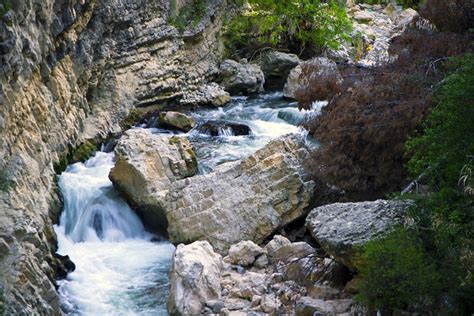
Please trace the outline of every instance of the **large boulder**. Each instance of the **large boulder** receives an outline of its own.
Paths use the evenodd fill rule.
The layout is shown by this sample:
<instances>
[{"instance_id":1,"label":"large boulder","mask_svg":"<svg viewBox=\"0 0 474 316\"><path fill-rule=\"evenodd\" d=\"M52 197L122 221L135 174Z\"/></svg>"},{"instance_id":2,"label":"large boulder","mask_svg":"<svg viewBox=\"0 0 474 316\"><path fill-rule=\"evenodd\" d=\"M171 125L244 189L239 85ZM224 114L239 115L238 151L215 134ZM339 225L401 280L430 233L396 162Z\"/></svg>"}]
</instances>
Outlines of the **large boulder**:
<instances>
[{"instance_id":1,"label":"large boulder","mask_svg":"<svg viewBox=\"0 0 474 316\"><path fill-rule=\"evenodd\" d=\"M173 259L172 268L170 274L170 293L168 301L168 312L172 315L199 315L204 307L206 302L213 300L219 300L221 297L221 287L220 278L223 265L221 256L215 253L211 245L206 241L197 241L189 245L180 244L176 249Z\"/></svg>"},{"instance_id":2,"label":"large boulder","mask_svg":"<svg viewBox=\"0 0 474 316\"><path fill-rule=\"evenodd\" d=\"M252 155L240 161L219 165L213 173L176 181L167 197L168 209L167 213L169 237L172 243L189 242L202 239L209 240L218 252L225 253L231 245L242 240L251 240L258 244L279 228L306 214L313 191L314 183L307 179L307 175L301 164L309 152L301 135L289 135L273 141Z\"/></svg>"},{"instance_id":3,"label":"large boulder","mask_svg":"<svg viewBox=\"0 0 474 316\"><path fill-rule=\"evenodd\" d=\"M159 118L159 122L162 126L170 128L177 129L182 131L187 132L193 128L196 124L195 120L191 117L179 112L169 111L160 113Z\"/></svg>"},{"instance_id":4,"label":"large boulder","mask_svg":"<svg viewBox=\"0 0 474 316\"><path fill-rule=\"evenodd\" d=\"M265 88L273 90L282 89L286 81L289 74L292 69L299 65L300 61L297 55L291 54L275 51L271 51L264 54L260 57L259 64L265 76Z\"/></svg>"},{"instance_id":5,"label":"large boulder","mask_svg":"<svg viewBox=\"0 0 474 316\"><path fill-rule=\"evenodd\" d=\"M233 95L245 95L263 92L264 74L258 65L247 63L241 63L231 60L226 60L221 63L219 76L221 84L224 88L227 91Z\"/></svg>"},{"instance_id":6,"label":"large boulder","mask_svg":"<svg viewBox=\"0 0 474 316\"><path fill-rule=\"evenodd\" d=\"M146 129L133 129L126 131L115 147L116 163L109 176L115 187L121 191L127 199L138 211L143 216L145 225L161 231L166 231L167 224L165 210L164 198L168 192L170 186L174 181L194 175L197 171L197 160L191 145L185 137L170 136L155 134Z\"/></svg>"},{"instance_id":7,"label":"large boulder","mask_svg":"<svg viewBox=\"0 0 474 316\"><path fill-rule=\"evenodd\" d=\"M340 74L335 62L325 57L317 57L310 60L302 62L296 67L292 69L288 77L283 90L283 93L286 98L290 98L295 99L295 94L298 89L307 83L307 81L311 79L305 76L301 76L303 69L307 68L307 67L311 69L311 76L315 77L319 77L323 79L327 76L336 76L336 78L340 78Z\"/></svg>"},{"instance_id":8,"label":"large boulder","mask_svg":"<svg viewBox=\"0 0 474 316\"><path fill-rule=\"evenodd\" d=\"M388 232L397 224L401 223L404 218L405 211L412 205L412 201L390 200L377 200L377 201L353 203L337 203L318 207L311 211L306 220L306 225L312 235L325 251L335 257L335 259L342 263L352 270L356 270L359 263L360 257L359 248L371 240Z\"/></svg>"}]
</instances>

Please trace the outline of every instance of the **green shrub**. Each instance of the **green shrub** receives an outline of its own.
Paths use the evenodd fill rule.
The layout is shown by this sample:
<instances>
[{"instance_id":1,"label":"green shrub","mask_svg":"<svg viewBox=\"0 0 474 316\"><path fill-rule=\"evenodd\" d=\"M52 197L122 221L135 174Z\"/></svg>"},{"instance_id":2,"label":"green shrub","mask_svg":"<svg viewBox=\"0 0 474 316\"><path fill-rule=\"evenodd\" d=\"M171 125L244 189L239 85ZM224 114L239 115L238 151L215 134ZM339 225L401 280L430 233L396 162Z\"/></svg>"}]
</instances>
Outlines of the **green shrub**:
<instances>
[{"instance_id":1,"label":"green shrub","mask_svg":"<svg viewBox=\"0 0 474 316\"><path fill-rule=\"evenodd\" d=\"M3 4L0 4L0 18L3 18L7 12L11 10L12 9L12 5L10 0L5 0Z\"/></svg>"},{"instance_id":2,"label":"green shrub","mask_svg":"<svg viewBox=\"0 0 474 316\"><path fill-rule=\"evenodd\" d=\"M422 307L426 312L434 303L439 290L440 277L434 265L428 261L423 245L417 237L412 233L401 226L383 238L371 241L366 245L363 257L363 264L360 271L363 281L357 298L365 305L371 309L379 309L385 311L392 311L398 309L407 309L412 306Z\"/></svg>"},{"instance_id":3,"label":"green shrub","mask_svg":"<svg viewBox=\"0 0 474 316\"><path fill-rule=\"evenodd\" d=\"M192 3L183 7L177 12L175 8L176 4L175 1L171 1L171 15L169 21L170 24L174 26L179 30L182 31L186 30L189 26L194 27L198 24L205 15L207 11L207 0L193 0Z\"/></svg>"},{"instance_id":4,"label":"green shrub","mask_svg":"<svg viewBox=\"0 0 474 316\"><path fill-rule=\"evenodd\" d=\"M9 190L15 186L15 182L9 179L9 177L7 171L4 169L0 169L0 191L8 192Z\"/></svg>"},{"instance_id":5,"label":"green shrub","mask_svg":"<svg viewBox=\"0 0 474 316\"><path fill-rule=\"evenodd\" d=\"M258 50L267 47L290 51L299 55L310 56L327 48L337 48L343 39L347 39L351 28L351 24L343 7L335 0L322 1L318 0L299 0L295 1L287 0L249 0L252 9L235 18L226 26L227 48L231 55L249 58Z\"/></svg>"}]
</instances>

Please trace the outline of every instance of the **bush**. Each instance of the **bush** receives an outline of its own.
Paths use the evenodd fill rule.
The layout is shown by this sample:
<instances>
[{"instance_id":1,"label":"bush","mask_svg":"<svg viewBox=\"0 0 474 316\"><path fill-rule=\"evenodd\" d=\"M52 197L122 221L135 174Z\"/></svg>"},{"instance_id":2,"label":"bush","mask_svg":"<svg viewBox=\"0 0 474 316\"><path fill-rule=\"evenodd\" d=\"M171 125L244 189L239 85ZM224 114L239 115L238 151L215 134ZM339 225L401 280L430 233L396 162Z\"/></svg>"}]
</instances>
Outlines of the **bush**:
<instances>
[{"instance_id":1,"label":"bush","mask_svg":"<svg viewBox=\"0 0 474 316\"><path fill-rule=\"evenodd\" d=\"M394 63L371 68L362 68L349 65L339 65L343 79L335 82L334 78L311 76L311 69L304 69L303 74L307 79L305 84L295 93L301 107L309 108L314 100L320 100L322 94L328 95L329 102L319 117L311 119L304 124L321 144L321 148L314 152L308 164L316 179L337 187L345 192L347 199L356 200L375 199L402 188L406 183L408 174L404 166L406 162L404 143L416 130L420 122L427 114L432 102L433 89L442 78L442 62L446 57L457 55L469 48L468 36L434 33L418 30L407 30L403 35L393 40L391 52L400 56Z\"/></svg>"},{"instance_id":2,"label":"bush","mask_svg":"<svg viewBox=\"0 0 474 316\"><path fill-rule=\"evenodd\" d=\"M344 8L335 0L299 0L295 1L285 0L249 0L252 9L233 19L226 27L227 47L230 54L239 57L251 58L259 49L270 47L289 51L302 56L313 56L316 52L320 52L325 48L337 48L342 40L348 38L351 25Z\"/></svg>"},{"instance_id":3,"label":"bush","mask_svg":"<svg viewBox=\"0 0 474 316\"><path fill-rule=\"evenodd\" d=\"M184 6L177 12L175 12L176 0L175 0L170 3L172 13L170 18L169 23L177 28L178 30L183 31L189 26L196 27L197 25L205 15L207 11L207 0L193 0L192 3Z\"/></svg>"},{"instance_id":4,"label":"bush","mask_svg":"<svg viewBox=\"0 0 474 316\"><path fill-rule=\"evenodd\" d=\"M420 15L430 21L441 31L457 32L459 33L466 32L473 28L474 28L474 0L427 0L426 4L422 5L420 9Z\"/></svg>"},{"instance_id":5,"label":"bush","mask_svg":"<svg viewBox=\"0 0 474 316\"><path fill-rule=\"evenodd\" d=\"M414 306L426 312L430 311L435 303L440 287L440 276L433 264L429 262L422 243L412 232L401 227L396 229L383 238L370 241L365 247L362 266L359 272L363 279L357 299L371 309L379 309L383 311L392 311L397 309L406 310Z\"/></svg>"}]
</instances>

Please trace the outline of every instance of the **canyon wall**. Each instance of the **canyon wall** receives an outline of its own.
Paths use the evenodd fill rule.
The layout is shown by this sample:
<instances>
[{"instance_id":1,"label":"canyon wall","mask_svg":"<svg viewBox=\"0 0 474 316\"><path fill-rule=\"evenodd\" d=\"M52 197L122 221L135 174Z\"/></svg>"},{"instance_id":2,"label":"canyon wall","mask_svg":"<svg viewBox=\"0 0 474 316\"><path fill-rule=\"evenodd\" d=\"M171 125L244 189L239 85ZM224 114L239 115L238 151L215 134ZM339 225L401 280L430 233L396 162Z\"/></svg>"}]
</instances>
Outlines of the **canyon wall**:
<instances>
[{"instance_id":1,"label":"canyon wall","mask_svg":"<svg viewBox=\"0 0 474 316\"><path fill-rule=\"evenodd\" d=\"M184 30L178 30L167 22L171 10L176 10L176 1L154 0L30 0L16 1L2 0L3 5L0 9L0 266L0 284L7 313L28 315L41 314L61 314L58 297L55 288L55 266L53 256L56 240L52 227L59 215L60 203L55 180L55 166L70 150L91 139L102 139L121 130L121 124L132 108L171 105L214 77L221 52L218 33L227 7L226 0L210 0L206 16L200 17Z\"/></svg>"}]
</instances>

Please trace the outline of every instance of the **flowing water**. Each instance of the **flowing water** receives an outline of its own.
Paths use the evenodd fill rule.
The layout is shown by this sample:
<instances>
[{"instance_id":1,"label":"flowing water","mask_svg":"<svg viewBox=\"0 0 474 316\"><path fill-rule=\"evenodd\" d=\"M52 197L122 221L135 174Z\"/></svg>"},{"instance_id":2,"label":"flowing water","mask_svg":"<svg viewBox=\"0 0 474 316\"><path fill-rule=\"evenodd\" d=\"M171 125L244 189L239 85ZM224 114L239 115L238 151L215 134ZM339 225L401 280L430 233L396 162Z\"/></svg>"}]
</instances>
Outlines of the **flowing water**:
<instances>
[{"instance_id":1,"label":"flowing water","mask_svg":"<svg viewBox=\"0 0 474 316\"><path fill-rule=\"evenodd\" d=\"M64 311L72 315L167 315L166 306L168 291L168 273L174 248L169 242L152 242L153 236L146 232L140 220L113 188L108 178L109 171L114 166L113 153L99 152L85 163L77 163L68 167L59 178L59 185L64 201L64 210L61 216L60 225L54 228L58 237L58 254L69 255L76 266L76 270L68 275L66 280L59 281L59 291Z\"/></svg>"},{"instance_id":2,"label":"flowing water","mask_svg":"<svg viewBox=\"0 0 474 316\"><path fill-rule=\"evenodd\" d=\"M59 224L55 229L58 239L58 254L69 256L76 266L76 270L68 275L66 280L59 281L59 291L64 311L70 315L167 315L166 306L168 291L168 272L170 267L174 246L165 241L157 242L155 237L146 232L140 220L112 186L107 176L114 164L114 153L99 152L85 163L77 163L69 166L59 179L59 186L64 202L64 207ZM325 103L317 103L312 111L306 112L298 111L296 104L283 100L280 92L252 98L233 98L232 102L224 108L198 111L192 114L198 123L197 127L187 134L193 144L197 154L201 173L210 172L217 164L242 158L254 152L276 137L290 133L305 133L297 126L304 118L306 114L316 114ZM219 124L212 134L204 126L210 121ZM171 133L154 125L155 133ZM251 134L237 136L239 128Z\"/></svg>"}]
</instances>

